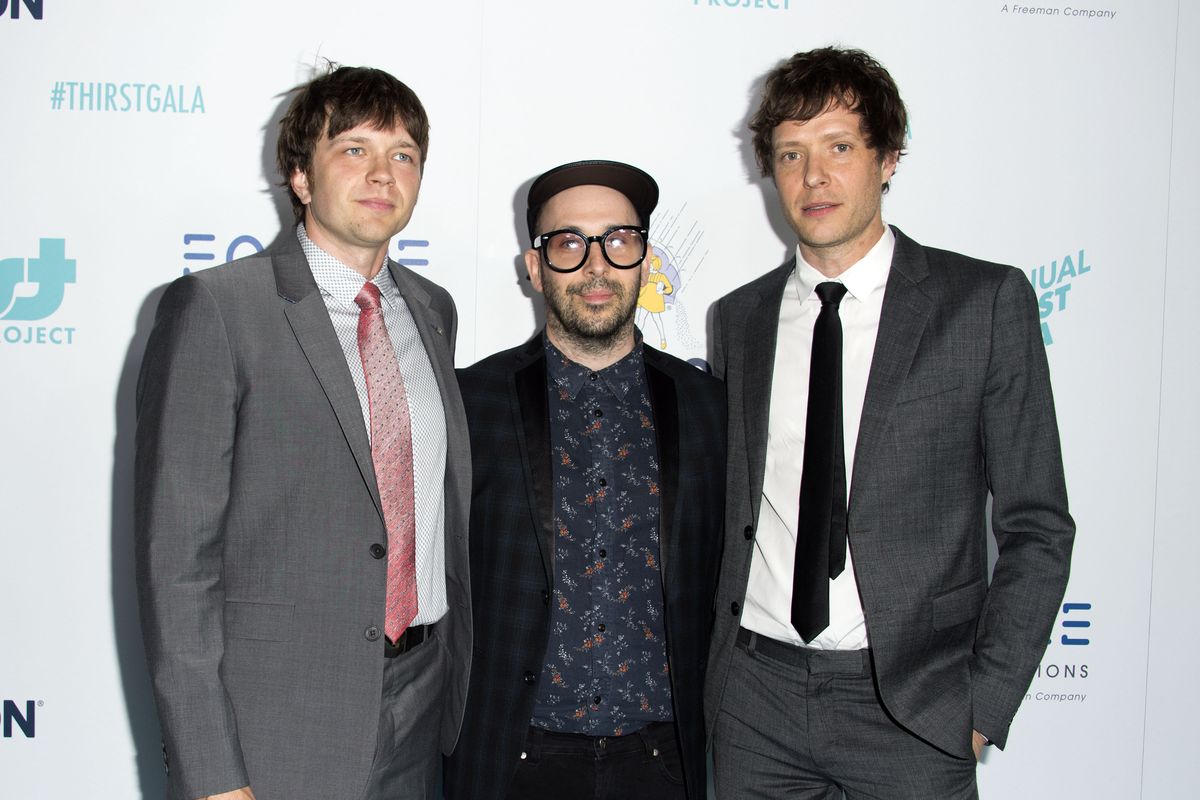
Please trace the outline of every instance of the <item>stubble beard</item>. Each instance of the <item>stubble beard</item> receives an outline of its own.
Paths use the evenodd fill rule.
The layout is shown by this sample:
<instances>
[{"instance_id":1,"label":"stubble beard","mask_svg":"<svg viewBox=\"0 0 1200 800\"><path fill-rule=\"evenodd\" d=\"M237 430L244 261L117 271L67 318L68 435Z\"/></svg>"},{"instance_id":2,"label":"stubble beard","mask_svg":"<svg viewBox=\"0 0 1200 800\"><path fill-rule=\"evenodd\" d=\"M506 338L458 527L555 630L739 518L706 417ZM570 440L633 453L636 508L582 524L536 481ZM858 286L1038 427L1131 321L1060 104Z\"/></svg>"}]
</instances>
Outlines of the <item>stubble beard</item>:
<instances>
[{"instance_id":1,"label":"stubble beard","mask_svg":"<svg viewBox=\"0 0 1200 800\"><path fill-rule=\"evenodd\" d=\"M637 293L614 281L599 279L565 289L543 282L543 292L547 306L547 325L551 332L578 351L592 355L603 355L621 344L625 338L632 335L634 315L637 307ZM616 303L611 309L596 311L572 303L573 297L598 288L613 292Z\"/></svg>"}]
</instances>

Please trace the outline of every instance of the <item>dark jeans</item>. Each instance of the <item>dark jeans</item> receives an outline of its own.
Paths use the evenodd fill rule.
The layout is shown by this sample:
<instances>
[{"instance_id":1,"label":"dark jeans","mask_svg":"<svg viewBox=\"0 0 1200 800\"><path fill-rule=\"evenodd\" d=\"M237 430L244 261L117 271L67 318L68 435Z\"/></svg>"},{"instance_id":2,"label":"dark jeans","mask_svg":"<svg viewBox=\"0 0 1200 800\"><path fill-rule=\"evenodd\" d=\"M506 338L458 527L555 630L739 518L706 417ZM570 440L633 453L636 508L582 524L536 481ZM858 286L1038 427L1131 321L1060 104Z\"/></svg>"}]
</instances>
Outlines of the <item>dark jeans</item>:
<instances>
[{"instance_id":1,"label":"dark jeans","mask_svg":"<svg viewBox=\"0 0 1200 800\"><path fill-rule=\"evenodd\" d=\"M684 800L685 795L681 762L673 722L653 723L624 736L595 737L554 732L532 727L528 731L523 755L508 793L509 800Z\"/></svg>"}]
</instances>

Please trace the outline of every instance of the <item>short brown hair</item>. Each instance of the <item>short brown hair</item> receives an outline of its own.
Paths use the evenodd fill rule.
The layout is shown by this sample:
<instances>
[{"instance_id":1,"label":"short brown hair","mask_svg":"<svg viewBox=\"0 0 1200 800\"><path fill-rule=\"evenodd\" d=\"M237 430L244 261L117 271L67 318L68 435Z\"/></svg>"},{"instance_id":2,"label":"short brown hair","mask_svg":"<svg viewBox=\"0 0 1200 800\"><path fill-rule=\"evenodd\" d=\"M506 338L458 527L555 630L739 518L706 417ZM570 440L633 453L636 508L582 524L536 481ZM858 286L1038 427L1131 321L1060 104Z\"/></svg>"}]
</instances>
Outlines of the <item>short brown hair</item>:
<instances>
[{"instance_id":1,"label":"short brown hair","mask_svg":"<svg viewBox=\"0 0 1200 800\"><path fill-rule=\"evenodd\" d=\"M326 73L292 90L296 94L281 121L276 158L283 185L288 189L296 219L304 219L304 205L291 188L290 181L295 171L310 172L315 147L323 134L330 138L365 123L381 129L402 125L413 139L419 151L422 171L427 157L429 126L427 114L417 95L406 85L387 72L369 67L347 67L329 63Z\"/></svg>"},{"instance_id":2,"label":"short brown hair","mask_svg":"<svg viewBox=\"0 0 1200 800\"><path fill-rule=\"evenodd\" d=\"M786 121L807 122L836 105L860 115L862 129L867 145L878 152L881 159L887 153L903 155L907 129L907 113L897 87L887 70L863 50L826 47L796 54L768 74L760 105L750 122L756 159L763 176L773 176L773 134L776 127Z\"/></svg>"}]
</instances>

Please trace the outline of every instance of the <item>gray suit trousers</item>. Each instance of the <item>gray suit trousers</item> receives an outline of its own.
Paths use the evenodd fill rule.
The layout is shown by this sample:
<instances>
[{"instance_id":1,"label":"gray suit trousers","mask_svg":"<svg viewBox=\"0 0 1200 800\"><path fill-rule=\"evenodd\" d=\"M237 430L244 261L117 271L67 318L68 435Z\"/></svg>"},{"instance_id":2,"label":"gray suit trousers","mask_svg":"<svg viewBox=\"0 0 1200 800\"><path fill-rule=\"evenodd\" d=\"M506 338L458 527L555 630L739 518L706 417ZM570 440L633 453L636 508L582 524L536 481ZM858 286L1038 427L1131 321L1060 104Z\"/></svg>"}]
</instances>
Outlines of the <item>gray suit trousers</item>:
<instances>
[{"instance_id":1,"label":"gray suit trousers","mask_svg":"<svg viewBox=\"0 0 1200 800\"><path fill-rule=\"evenodd\" d=\"M863 651L823 651L795 647L799 663L786 663L757 648L762 639L753 633L749 645L739 643L734 647L724 701L716 718L714 758L716 795L719 800L758 798L809 800L846 800L970 800L977 797L974 760L952 756L919 739L888 716L878 698L873 669Z\"/></svg>"}]
</instances>

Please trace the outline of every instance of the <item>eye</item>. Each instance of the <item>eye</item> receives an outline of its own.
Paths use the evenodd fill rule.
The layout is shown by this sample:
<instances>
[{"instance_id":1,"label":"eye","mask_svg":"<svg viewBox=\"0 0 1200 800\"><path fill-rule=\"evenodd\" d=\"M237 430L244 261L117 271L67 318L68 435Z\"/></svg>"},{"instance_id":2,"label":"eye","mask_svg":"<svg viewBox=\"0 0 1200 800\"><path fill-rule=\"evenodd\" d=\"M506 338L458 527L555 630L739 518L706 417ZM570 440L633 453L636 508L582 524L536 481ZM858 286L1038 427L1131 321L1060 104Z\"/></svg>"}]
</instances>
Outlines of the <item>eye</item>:
<instances>
[{"instance_id":1,"label":"eye","mask_svg":"<svg viewBox=\"0 0 1200 800\"><path fill-rule=\"evenodd\" d=\"M836 153L846 153L850 152L851 148L850 144L843 143L839 143L833 146Z\"/></svg>"},{"instance_id":2,"label":"eye","mask_svg":"<svg viewBox=\"0 0 1200 800\"><path fill-rule=\"evenodd\" d=\"M405 152L397 152L393 157L395 160L403 162L409 162L413 160L412 156Z\"/></svg>"},{"instance_id":3,"label":"eye","mask_svg":"<svg viewBox=\"0 0 1200 800\"><path fill-rule=\"evenodd\" d=\"M800 160L800 154L795 151L788 151L779 153L778 160L782 162L792 162Z\"/></svg>"},{"instance_id":4,"label":"eye","mask_svg":"<svg viewBox=\"0 0 1200 800\"><path fill-rule=\"evenodd\" d=\"M358 156L356 155L361 155L364 151L362 147L355 146L349 148L345 151L347 155Z\"/></svg>"}]
</instances>

